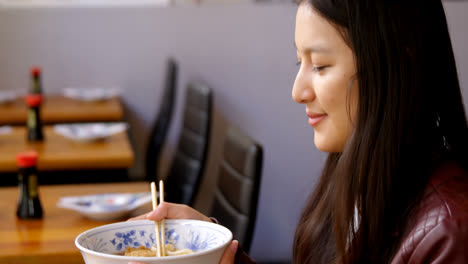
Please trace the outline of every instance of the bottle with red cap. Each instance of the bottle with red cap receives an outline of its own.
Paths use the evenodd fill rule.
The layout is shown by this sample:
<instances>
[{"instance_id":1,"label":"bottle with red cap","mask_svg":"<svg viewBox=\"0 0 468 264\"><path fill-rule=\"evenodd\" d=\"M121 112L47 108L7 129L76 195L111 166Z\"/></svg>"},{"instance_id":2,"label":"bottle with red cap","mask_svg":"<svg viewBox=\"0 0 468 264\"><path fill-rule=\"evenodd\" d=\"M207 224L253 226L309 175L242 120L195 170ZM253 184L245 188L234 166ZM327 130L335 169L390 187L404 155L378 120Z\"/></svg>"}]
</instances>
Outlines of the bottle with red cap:
<instances>
[{"instance_id":1,"label":"bottle with red cap","mask_svg":"<svg viewBox=\"0 0 468 264\"><path fill-rule=\"evenodd\" d=\"M28 141L42 141L44 138L43 132L43 128L40 115L40 109L43 99L42 95L38 94L29 94L25 97L28 108L27 125L27 137Z\"/></svg>"},{"instance_id":2,"label":"bottle with red cap","mask_svg":"<svg viewBox=\"0 0 468 264\"><path fill-rule=\"evenodd\" d=\"M43 214L41 203L39 197L39 193L37 171L37 164L38 156L37 152L33 151L28 151L17 154L18 178L18 183L19 191L17 213L17 217L23 219L33 219L42 218Z\"/></svg>"},{"instance_id":3,"label":"bottle with red cap","mask_svg":"<svg viewBox=\"0 0 468 264\"><path fill-rule=\"evenodd\" d=\"M41 68L37 66L35 66L31 68L31 84L30 93L33 94L42 94L42 90L41 73Z\"/></svg>"}]
</instances>

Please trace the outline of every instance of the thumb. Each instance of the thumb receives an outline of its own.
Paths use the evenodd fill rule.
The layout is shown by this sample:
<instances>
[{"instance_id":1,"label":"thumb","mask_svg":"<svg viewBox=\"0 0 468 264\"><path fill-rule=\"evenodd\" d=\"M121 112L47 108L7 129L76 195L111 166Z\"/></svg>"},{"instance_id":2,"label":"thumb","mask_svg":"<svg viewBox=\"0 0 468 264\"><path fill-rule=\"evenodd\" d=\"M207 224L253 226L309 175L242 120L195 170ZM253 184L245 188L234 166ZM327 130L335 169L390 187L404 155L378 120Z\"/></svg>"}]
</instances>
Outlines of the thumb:
<instances>
[{"instance_id":1,"label":"thumb","mask_svg":"<svg viewBox=\"0 0 468 264\"><path fill-rule=\"evenodd\" d=\"M226 249L219 264L233 264L235 260L235 256L238 249L238 241L234 239Z\"/></svg>"}]
</instances>

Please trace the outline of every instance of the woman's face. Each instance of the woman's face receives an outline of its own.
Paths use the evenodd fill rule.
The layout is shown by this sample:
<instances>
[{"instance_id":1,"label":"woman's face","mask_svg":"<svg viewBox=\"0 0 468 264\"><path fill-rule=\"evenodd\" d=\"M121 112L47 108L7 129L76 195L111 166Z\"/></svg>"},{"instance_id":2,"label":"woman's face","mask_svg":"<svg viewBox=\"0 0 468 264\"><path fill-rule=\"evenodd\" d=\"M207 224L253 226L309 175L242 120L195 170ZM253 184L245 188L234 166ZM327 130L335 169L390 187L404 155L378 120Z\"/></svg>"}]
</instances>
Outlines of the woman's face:
<instances>
[{"instance_id":1,"label":"woman's face","mask_svg":"<svg viewBox=\"0 0 468 264\"><path fill-rule=\"evenodd\" d=\"M297 54L300 65L291 95L295 101L305 105L309 124L315 129L314 140L315 144L318 149L325 152L342 152L346 142L352 132L358 98L357 82L354 78L356 71L354 56L352 51L336 28L326 20L316 11L307 4L301 4L298 9L296 20L295 42L297 49Z\"/></svg>"}]
</instances>

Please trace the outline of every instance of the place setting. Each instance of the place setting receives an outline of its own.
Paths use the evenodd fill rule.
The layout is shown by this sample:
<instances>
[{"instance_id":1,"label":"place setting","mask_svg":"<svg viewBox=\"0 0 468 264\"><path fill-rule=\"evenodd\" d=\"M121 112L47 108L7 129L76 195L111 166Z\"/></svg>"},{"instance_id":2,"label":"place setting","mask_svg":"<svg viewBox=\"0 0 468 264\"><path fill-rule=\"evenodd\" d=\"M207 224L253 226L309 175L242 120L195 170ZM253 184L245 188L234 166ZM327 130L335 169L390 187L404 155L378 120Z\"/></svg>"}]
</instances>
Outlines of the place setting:
<instances>
[{"instance_id":1,"label":"place setting","mask_svg":"<svg viewBox=\"0 0 468 264\"><path fill-rule=\"evenodd\" d=\"M79 142L86 142L103 141L112 136L123 132L128 129L128 124L124 122L112 122L110 123L80 123L60 124L54 125L54 129L55 133L74 141Z\"/></svg>"},{"instance_id":2,"label":"place setting","mask_svg":"<svg viewBox=\"0 0 468 264\"><path fill-rule=\"evenodd\" d=\"M96 102L108 100L112 98L116 97L120 95L120 90L116 88L94 87L67 87L63 89L63 95L64 97L84 102Z\"/></svg>"},{"instance_id":3,"label":"place setting","mask_svg":"<svg viewBox=\"0 0 468 264\"><path fill-rule=\"evenodd\" d=\"M132 214L132 212L147 204L152 201L151 193L147 192L141 192L139 193L103 193L90 195L74 196L69 196L61 197L57 205L58 207L73 210L92 220L101 221L112 221L122 219Z\"/></svg>"}]
</instances>

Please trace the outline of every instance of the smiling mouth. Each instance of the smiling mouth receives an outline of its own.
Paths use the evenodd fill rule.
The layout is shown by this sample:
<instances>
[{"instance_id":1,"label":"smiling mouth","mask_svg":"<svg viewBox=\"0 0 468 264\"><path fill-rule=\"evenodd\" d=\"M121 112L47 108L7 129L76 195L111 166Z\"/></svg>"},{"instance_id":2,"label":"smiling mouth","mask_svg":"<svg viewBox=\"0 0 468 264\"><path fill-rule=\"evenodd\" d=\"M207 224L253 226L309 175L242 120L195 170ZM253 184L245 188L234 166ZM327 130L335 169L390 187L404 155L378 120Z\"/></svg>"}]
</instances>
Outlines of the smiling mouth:
<instances>
[{"instance_id":1,"label":"smiling mouth","mask_svg":"<svg viewBox=\"0 0 468 264\"><path fill-rule=\"evenodd\" d=\"M307 115L309 116L308 123L313 127L320 123L323 120L329 115L325 114L322 114L320 115Z\"/></svg>"}]
</instances>

